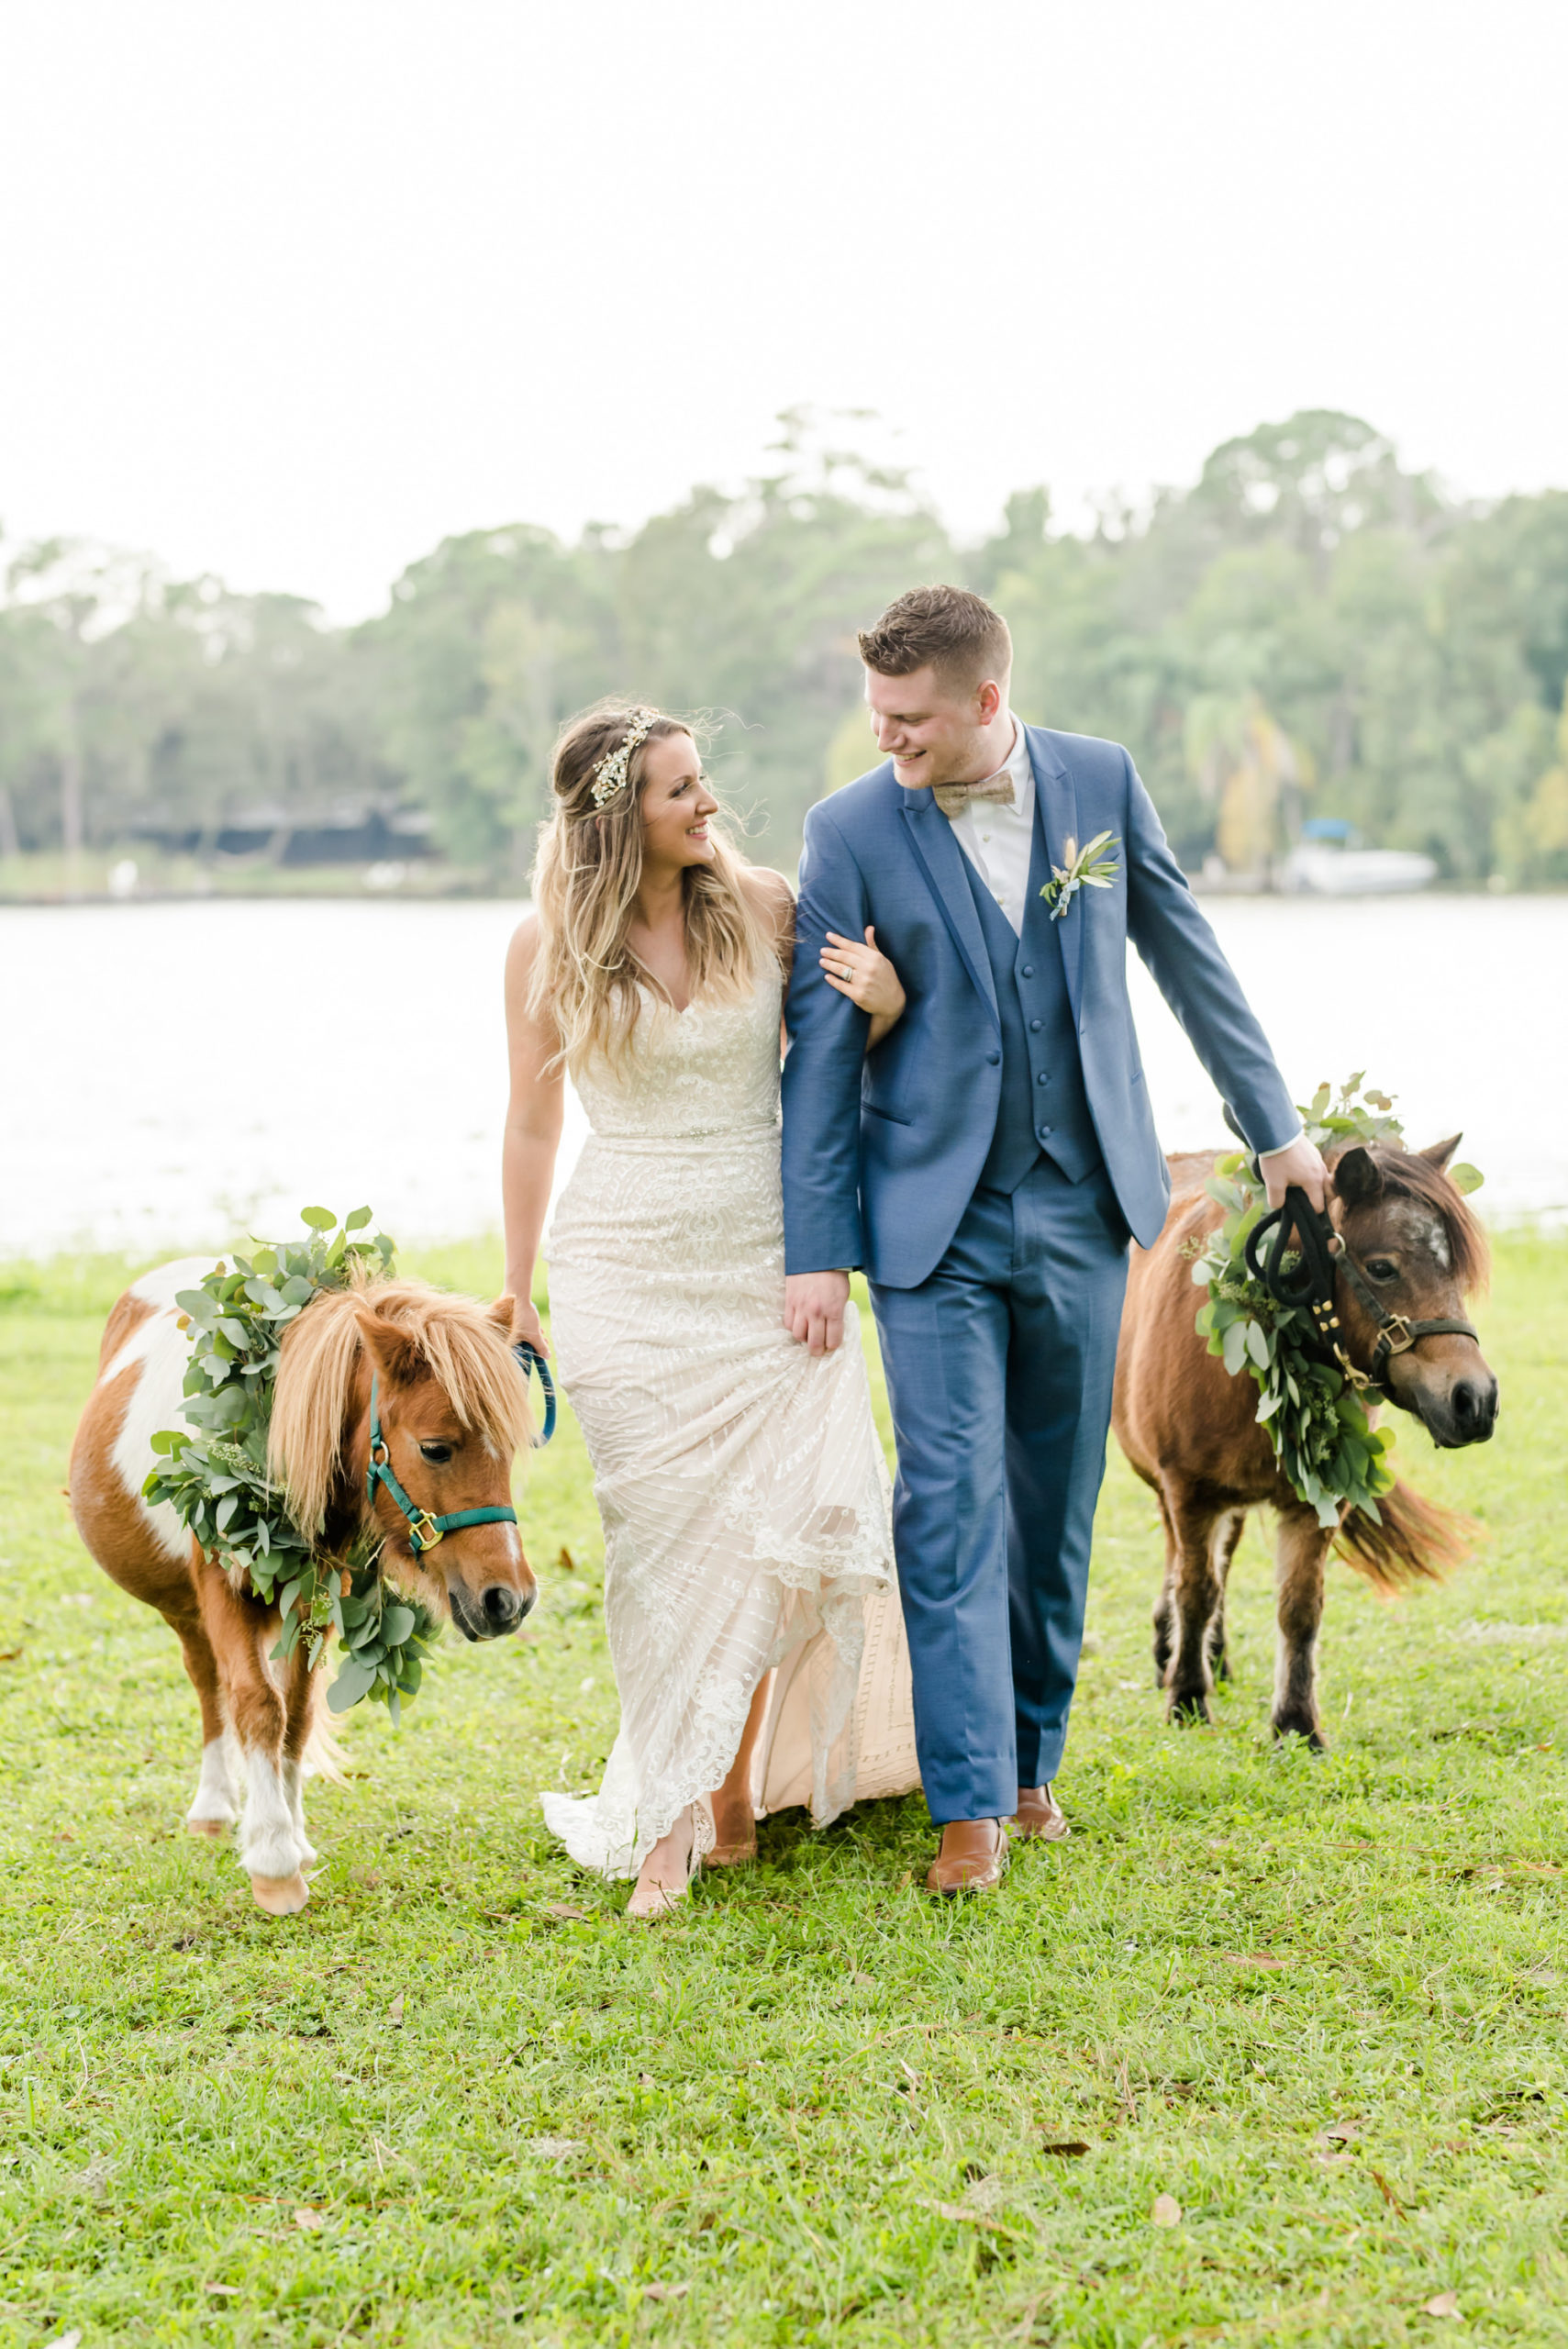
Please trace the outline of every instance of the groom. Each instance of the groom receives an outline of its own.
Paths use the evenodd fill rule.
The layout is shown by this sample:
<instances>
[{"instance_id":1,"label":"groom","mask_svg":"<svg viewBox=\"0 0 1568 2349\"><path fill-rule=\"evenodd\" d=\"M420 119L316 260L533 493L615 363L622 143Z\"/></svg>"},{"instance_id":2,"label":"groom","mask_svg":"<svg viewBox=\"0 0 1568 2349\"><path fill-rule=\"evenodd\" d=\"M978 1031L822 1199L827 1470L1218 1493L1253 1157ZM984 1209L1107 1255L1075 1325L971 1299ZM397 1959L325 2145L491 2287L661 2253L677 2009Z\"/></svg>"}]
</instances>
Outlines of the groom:
<instances>
[{"instance_id":1,"label":"groom","mask_svg":"<svg viewBox=\"0 0 1568 2349\"><path fill-rule=\"evenodd\" d=\"M1006 622L979 596L935 585L901 596L859 640L871 719L884 763L813 808L806 818L783 1085L787 1325L815 1353L840 1343L851 1268L864 1267L878 1324L897 1442L895 1533L923 1783L942 1841L927 1886L939 1893L994 1888L1006 1865L1006 1819L1029 1836L1068 1832L1053 1797L1080 1652L1094 1510L1103 1472L1129 1236L1149 1246L1163 1225L1170 1187L1147 1097L1126 985L1125 945L1133 941L1261 1162L1272 1204L1296 1182L1321 1206L1325 1176L1260 1028L1176 863L1128 751L1110 742L1021 725L1007 706L1012 646ZM859 941L869 923L904 985L908 1008L882 1045L866 1056L867 1016L822 980L817 958L829 930ZM1071 885L1097 834L1097 882Z\"/></svg>"}]
</instances>

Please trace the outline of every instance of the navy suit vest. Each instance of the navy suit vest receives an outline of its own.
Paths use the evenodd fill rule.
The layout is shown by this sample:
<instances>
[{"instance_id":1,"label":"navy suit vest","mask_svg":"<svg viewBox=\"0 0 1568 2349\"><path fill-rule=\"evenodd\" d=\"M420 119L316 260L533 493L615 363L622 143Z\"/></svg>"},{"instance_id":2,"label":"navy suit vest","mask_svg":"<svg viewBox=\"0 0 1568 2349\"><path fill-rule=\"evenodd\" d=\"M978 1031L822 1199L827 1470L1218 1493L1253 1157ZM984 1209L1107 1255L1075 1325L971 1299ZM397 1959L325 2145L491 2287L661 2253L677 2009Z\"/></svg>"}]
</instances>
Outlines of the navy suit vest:
<instances>
[{"instance_id":1,"label":"navy suit vest","mask_svg":"<svg viewBox=\"0 0 1568 2349\"><path fill-rule=\"evenodd\" d=\"M1101 1163L1101 1153L1085 1092L1060 939L1039 890L1051 873L1037 794L1031 867L1021 939L1014 931L968 855L959 852L979 917L992 969L1002 1030L1002 1086L995 1135L979 1179L979 1186L1011 1194L1042 1153L1050 1157L1073 1184L1080 1182Z\"/></svg>"}]
</instances>

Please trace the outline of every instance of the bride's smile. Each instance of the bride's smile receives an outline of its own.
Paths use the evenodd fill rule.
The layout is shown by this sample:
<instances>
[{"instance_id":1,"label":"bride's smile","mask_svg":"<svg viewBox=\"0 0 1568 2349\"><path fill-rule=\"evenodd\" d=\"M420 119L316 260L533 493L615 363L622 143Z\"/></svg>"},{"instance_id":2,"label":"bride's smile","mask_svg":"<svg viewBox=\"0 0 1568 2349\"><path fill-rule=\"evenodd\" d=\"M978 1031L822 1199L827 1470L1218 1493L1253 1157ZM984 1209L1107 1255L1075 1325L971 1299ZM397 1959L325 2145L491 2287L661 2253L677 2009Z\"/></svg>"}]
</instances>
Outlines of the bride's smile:
<instances>
[{"instance_id":1,"label":"bride's smile","mask_svg":"<svg viewBox=\"0 0 1568 2349\"><path fill-rule=\"evenodd\" d=\"M707 822L719 806L705 780L698 749L689 735L673 734L649 741L644 756L645 781L641 801L644 868L679 868L713 862L714 844Z\"/></svg>"}]
</instances>

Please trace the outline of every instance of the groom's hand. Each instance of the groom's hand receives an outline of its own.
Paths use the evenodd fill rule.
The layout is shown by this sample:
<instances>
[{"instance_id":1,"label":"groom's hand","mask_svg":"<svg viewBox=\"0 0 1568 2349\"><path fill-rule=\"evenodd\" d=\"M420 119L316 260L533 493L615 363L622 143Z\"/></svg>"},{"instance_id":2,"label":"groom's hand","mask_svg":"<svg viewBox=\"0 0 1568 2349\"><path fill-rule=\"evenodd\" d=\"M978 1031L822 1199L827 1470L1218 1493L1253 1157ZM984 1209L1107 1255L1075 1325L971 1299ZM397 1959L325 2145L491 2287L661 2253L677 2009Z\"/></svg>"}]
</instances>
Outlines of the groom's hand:
<instances>
[{"instance_id":1,"label":"groom's hand","mask_svg":"<svg viewBox=\"0 0 1568 2349\"><path fill-rule=\"evenodd\" d=\"M786 1276L784 1320L792 1336L807 1346L813 1356L834 1351L842 1343L844 1317L850 1291L849 1275L842 1271L823 1271Z\"/></svg>"},{"instance_id":2,"label":"groom's hand","mask_svg":"<svg viewBox=\"0 0 1568 2349\"><path fill-rule=\"evenodd\" d=\"M1325 1210L1329 1172L1318 1149L1302 1134L1283 1149L1259 1157L1259 1165L1265 1186L1270 1208L1284 1206L1286 1189L1293 1185L1305 1191L1319 1213Z\"/></svg>"}]
</instances>

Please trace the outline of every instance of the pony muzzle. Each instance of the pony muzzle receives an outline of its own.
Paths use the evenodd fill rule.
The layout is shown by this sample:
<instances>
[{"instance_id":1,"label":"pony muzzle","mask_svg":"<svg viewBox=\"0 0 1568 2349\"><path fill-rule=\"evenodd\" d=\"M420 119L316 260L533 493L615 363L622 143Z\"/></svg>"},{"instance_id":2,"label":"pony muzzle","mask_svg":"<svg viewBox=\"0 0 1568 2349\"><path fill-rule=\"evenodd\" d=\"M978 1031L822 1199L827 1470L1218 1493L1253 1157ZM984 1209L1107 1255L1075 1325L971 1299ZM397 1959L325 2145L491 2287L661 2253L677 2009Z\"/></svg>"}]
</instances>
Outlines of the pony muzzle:
<instances>
[{"instance_id":1,"label":"pony muzzle","mask_svg":"<svg viewBox=\"0 0 1568 2349\"><path fill-rule=\"evenodd\" d=\"M447 1597L453 1621L472 1643L501 1637L518 1630L537 1601L538 1590L531 1578L526 1589L507 1582L487 1583L475 1595L453 1577L447 1582Z\"/></svg>"},{"instance_id":2,"label":"pony muzzle","mask_svg":"<svg viewBox=\"0 0 1568 2349\"><path fill-rule=\"evenodd\" d=\"M1408 1404L1440 1448L1455 1449L1491 1440L1498 1414L1498 1383L1483 1362L1475 1371L1455 1377L1446 1389L1421 1386L1412 1395Z\"/></svg>"}]
</instances>

